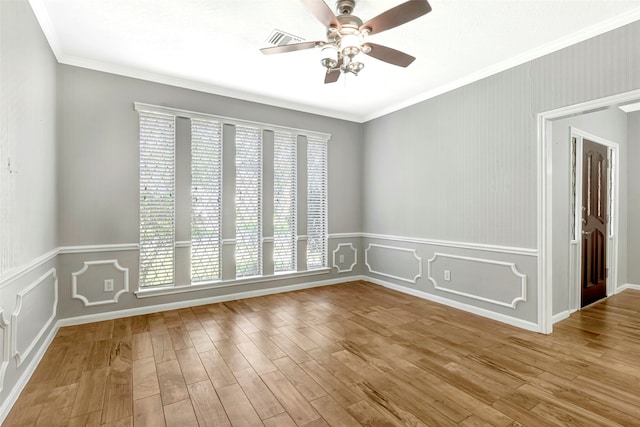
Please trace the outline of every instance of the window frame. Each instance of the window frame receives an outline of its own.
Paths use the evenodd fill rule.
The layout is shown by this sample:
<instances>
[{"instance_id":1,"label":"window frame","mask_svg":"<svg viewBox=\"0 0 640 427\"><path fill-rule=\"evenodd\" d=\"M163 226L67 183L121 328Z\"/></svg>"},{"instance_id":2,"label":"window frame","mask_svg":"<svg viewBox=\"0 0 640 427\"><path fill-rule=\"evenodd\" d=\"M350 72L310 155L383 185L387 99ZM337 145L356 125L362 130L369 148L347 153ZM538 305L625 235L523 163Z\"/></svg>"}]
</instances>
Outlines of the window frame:
<instances>
[{"instance_id":1,"label":"window frame","mask_svg":"<svg viewBox=\"0 0 640 427\"><path fill-rule=\"evenodd\" d=\"M225 146L225 125L239 126L257 128L263 132L262 144L265 144L264 135L265 131L293 134L296 136L296 147L295 164L296 174L295 185L296 189L294 206L296 214L293 219L296 235L295 241L296 249L294 253L296 271L272 272L266 275L263 267L259 276L229 278L224 272L225 258L230 253L224 250L224 245L235 244L235 239L224 238L225 199L228 195L221 191L221 202L220 208L221 216L220 261L220 278L216 280L209 280L195 283L190 280L188 285L184 285L175 283L176 247L189 246L191 241L181 242L176 242L175 234L176 220L174 207L174 284L150 287L139 286L135 293L138 298L150 297L158 295L172 294L214 288L225 287L249 283L256 283L288 278L311 276L330 272L329 262L328 241L329 234L328 213L328 142L331 138L331 134L320 132L280 126L175 108L135 102L134 109L139 112L143 111L174 116L174 123L177 118L196 119L219 122L222 130L222 146ZM298 136L324 139L326 141L325 158L326 169L325 173L326 189L325 193L324 260L323 265L315 269L310 269L303 263L304 270L299 270L298 240L306 237L298 234L299 220L297 213L300 208L297 190L300 178L297 170L300 159L298 155L300 141ZM267 242L273 242L275 236L267 237L263 235L262 224L260 224L261 232L261 248ZM261 171L264 167L264 145L261 150L262 156ZM176 192L182 191L176 188L176 183L174 177L174 205ZM264 199L264 182L261 186L261 198ZM221 158L223 172L225 167L224 154ZM221 187L224 188L224 172L221 173L222 180ZM261 216L264 215L264 202L260 209ZM263 252L260 257L261 265L265 261ZM308 199L306 201L308 210Z\"/></svg>"}]
</instances>

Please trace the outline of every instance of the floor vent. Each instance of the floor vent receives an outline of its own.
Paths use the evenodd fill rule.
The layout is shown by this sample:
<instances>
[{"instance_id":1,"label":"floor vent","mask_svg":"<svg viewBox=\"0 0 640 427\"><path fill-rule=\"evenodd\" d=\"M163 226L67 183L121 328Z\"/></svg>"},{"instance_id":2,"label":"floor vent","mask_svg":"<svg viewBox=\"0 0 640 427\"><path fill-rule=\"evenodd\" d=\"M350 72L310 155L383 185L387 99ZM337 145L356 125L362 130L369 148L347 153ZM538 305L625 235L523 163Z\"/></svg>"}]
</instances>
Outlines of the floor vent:
<instances>
[{"instance_id":1,"label":"floor vent","mask_svg":"<svg viewBox=\"0 0 640 427\"><path fill-rule=\"evenodd\" d=\"M278 46L287 45L293 43L299 43L304 41L304 39L300 37L287 33L277 29L274 29L266 41L269 45L274 46Z\"/></svg>"}]
</instances>

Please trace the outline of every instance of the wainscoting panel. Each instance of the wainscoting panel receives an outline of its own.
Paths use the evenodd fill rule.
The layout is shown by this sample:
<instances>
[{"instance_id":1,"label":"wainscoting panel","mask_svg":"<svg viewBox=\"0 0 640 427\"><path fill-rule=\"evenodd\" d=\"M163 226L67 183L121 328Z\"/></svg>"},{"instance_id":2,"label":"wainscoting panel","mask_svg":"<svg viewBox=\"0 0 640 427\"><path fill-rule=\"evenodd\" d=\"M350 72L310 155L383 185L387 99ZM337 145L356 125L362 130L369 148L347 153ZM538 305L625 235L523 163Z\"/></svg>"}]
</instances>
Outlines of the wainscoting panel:
<instances>
[{"instance_id":1,"label":"wainscoting panel","mask_svg":"<svg viewBox=\"0 0 640 427\"><path fill-rule=\"evenodd\" d=\"M91 306L117 303L120 295L129 292L129 279L128 268L121 267L116 259L111 260L85 261L82 269L76 272L72 273L72 298L79 299L83 302L85 306ZM107 291L106 286L109 281L113 289Z\"/></svg>"},{"instance_id":2,"label":"wainscoting panel","mask_svg":"<svg viewBox=\"0 0 640 427\"><path fill-rule=\"evenodd\" d=\"M538 330L538 255L535 249L498 246L464 242L438 241L414 237L390 236L365 233L362 244L365 253L363 274L373 281L409 293L530 330ZM449 279L445 281L445 269Z\"/></svg>"},{"instance_id":3,"label":"wainscoting panel","mask_svg":"<svg viewBox=\"0 0 640 427\"><path fill-rule=\"evenodd\" d=\"M58 298L58 281L56 269L52 268L16 295L16 305L11 317L10 332L11 340L11 351L18 367L24 362L56 317Z\"/></svg>"},{"instance_id":4,"label":"wainscoting panel","mask_svg":"<svg viewBox=\"0 0 640 427\"><path fill-rule=\"evenodd\" d=\"M306 236L298 236L298 273L288 274L274 274L266 268L264 277L241 279L236 279L235 262L235 239L224 239L222 248L221 280L192 285L190 281L190 243L181 241L176 243L176 287L163 287L156 292L138 292L139 256L134 244L109 245L104 247L95 245L87 246L85 252L81 246L65 247L58 256L60 297L59 311L62 318L85 316L184 301L198 301L207 298L265 290L269 288L278 289L292 285L299 286L325 280L329 280L362 274L363 266L361 236L356 233L329 235L327 258L327 268L306 271ZM104 292L104 280L114 279L114 292ZM265 238L263 242L268 248L272 245L272 238ZM333 269L333 254L336 249L335 258L337 267ZM339 263L340 255L344 256L344 263ZM266 250L263 256L272 258ZM128 283L124 282L127 274L128 270Z\"/></svg>"},{"instance_id":5,"label":"wainscoting panel","mask_svg":"<svg viewBox=\"0 0 640 427\"><path fill-rule=\"evenodd\" d=\"M336 268L337 272L340 273L352 272L354 268L357 264L357 250L352 243L339 243L332 253L333 263L333 267Z\"/></svg>"},{"instance_id":6,"label":"wainscoting panel","mask_svg":"<svg viewBox=\"0 0 640 427\"><path fill-rule=\"evenodd\" d=\"M379 275L410 283L417 283L417 281L422 275L422 258L419 257L415 249L411 249L370 243L365 251L365 264L369 272Z\"/></svg>"},{"instance_id":7,"label":"wainscoting panel","mask_svg":"<svg viewBox=\"0 0 640 427\"><path fill-rule=\"evenodd\" d=\"M518 303L526 301L527 291L527 276L519 271L515 263L446 254L436 252L432 258L428 260L428 278L433 284L436 290L455 294L509 308L516 309Z\"/></svg>"},{"instance_id":8,"label":"wainscoting panel","mask_svg":"<svg viewBox=\"0 0 640 427\"><path fill-rule=\"evenodd\" d=\"M8 332L9 323L5 320L3 311L0 307L0 392L2 392L4 384L4 379L9 361L10 357L9 350L9 330Z\"/></svg>"}]
</instances>

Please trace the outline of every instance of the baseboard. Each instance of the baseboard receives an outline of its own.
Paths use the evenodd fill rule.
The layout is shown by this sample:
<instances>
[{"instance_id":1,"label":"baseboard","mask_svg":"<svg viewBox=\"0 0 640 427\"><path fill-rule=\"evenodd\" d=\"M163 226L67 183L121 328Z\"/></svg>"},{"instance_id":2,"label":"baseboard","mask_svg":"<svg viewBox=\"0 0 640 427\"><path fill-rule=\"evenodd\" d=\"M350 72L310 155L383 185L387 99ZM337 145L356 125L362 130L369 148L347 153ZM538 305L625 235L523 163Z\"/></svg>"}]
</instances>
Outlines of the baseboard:
<instances>
[{"instance_id":1,"label":"baseboard","mask_svg":"<svg viewBox=\"0 0 640 427\"><path fill-rule=\"evenodd\" d=\"M320 281L262 289L253 291L241 292L206 298L154 305L137 308L107 312L61 319L56 324L56 328L108 320L172 310L236 300L244 299L313 288L361 280L424 299L445 305L528 330L536 332L541 331L537 324L459 302L385 281L365 275L357 275ZM561 320L569 316L569 311L566 316L556 321Z\"/></svg>"},{"instance_id":2,"label":"baseboard","mask_svg":"<svg viewBox=\"0 0 640 427\"><path fill-rule=\"evenodd\" d=\"M629 289L636 290L640 290L640 285L636 284L624 284L616 288L615 293L616 294L617 294L624 291L625 290Z\"/></svg>"},{"instance_id":3,"label":"baseboard","mask_svg":"<svg viewBox=\"0 0 640 427\"><path fill-rule=\"evenodd\" d=\"M569 310L565 310L552 316L552 324L554 324L561 321L566 319L570 317L571 312Z\"/></svg>"},{"instance_id":4,"label":"baseboard","mask_svg":"<svg viewBox=\"0 0 640 427\"><path fill-rule=\"evenodd\" d=\"M403 286L398 285L378 279L369 277L364 277L363 279L378 285L394 290L424 299L428 300L454 308L494 320L530 331L537 332L542 332L540 325L530 322L477 307L445 298L422 291L417 290Z\"/></svg>"},{"instance_id":5,"label":"baseboard","mask_svg":"<svg viewBox=\"0 0 640 427\"><path fill-rule=\"evenodd\" d=\"M33 374L56 335L59 329L58 322L51 329L43 343L35 354L31 361L23 372L5 400L0 407L0 424L1 426L21 393Z\"/></svg>"},{"instance_id":6,"label":"baseboard","mask_svg":"<svg viewBox=\"0 0 640 427\"><path fill-rule=\"evenodd\" d=\"M361 276L354 276L350 277L341 277L327 280L275 287L268 288L252 291L240 292L212 297L189 300L171 303L159 304L136 308L65 318L58 321L57 326L62 327L115 319L120 318L185 308L229 301L250 298L312 288L332 285L355 280L361 280Z\"/></svg>"}]
</instances>

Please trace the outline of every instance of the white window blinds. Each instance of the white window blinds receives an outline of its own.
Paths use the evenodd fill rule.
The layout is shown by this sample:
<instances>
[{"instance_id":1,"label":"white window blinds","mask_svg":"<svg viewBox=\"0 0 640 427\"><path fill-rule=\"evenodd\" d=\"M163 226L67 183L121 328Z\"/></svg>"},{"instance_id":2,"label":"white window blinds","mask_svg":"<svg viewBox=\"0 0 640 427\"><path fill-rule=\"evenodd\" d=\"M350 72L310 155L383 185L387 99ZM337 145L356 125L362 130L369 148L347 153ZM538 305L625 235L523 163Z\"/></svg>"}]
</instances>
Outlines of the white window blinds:
<instances>
[{"instance_id":1,"label":"white window blinds","mask_svg":"<svg viewBox=\"0 0 640 427\"><path fill-rule=\"evenodd\" d=\"M222 166L222 126L220 122L196 119L191 119L191 195L192 199L191 214L191 277L192 283L220 279L221 240Z\"/></svg>"},{"instance_id":2,"label":"white window blinds","mask_svg":"<svg viewBox=\"0 0 640 427\"><path fill-rule=\"evenodd\" d=\"M308 136L307 141L307 205L307 233L308 237L307 244L307 269L315 269L325 267L327 263L327 145L327 139Z\"/></svg>"},{"instance_id":3,"label":"white window blinds","mask_svg":"<svg viewBox=\"0 0 640 427\"><path fill-rule=\"evenodd\" d=\"M175 253L175 116L166 114L139 111L140 165L140 214L139 271L141 287L168 285L174 284L175 269L174 265Z\"/></svg>"},{"instance_id":4,"label":"white window blinds","mask_svg":"<svg viewBox=\"0 0 640 427\"><path fill-rule=\"evenodd\" d=\"M296 209L297 179L296 168L297 152L296 148L297 142L297 135L291 133L275 132L274 139L274 207L273 225L274 233L274 272L296 271L296 241L297 237L296 228Z\"/></svg>"},{"instance_id":5,"label":"white window blinds","mask_svg":"<svg viewBox=\"0 0 640 427\"><path fill-rule=\"evenodd\" d=\"M230 284L239 279L243 282L267 275L287 275L298 272L301 264L306 271L326 268L328 263L327 188L327 149L330 135L321 133L240 120L167 107L136 103L135 108L139 115L140 163L139 201L140 205L139 284L140 289L169 286L204 285L214 282ZM299 253L298 246L300 221L306 221L307 249ZM263 133L273 133L273 147L269 137L268 158L263 158ZM263 252L265 240L273 243L273 251L265 260ZM305 148L298 152L299 138L306 138ZM264 221L274 224L267 227L268 236L263 229ZM269 173L266 185L263 181L265 170ZM225 275L223 266L229 266L229 275ZM222 198L226 190L230 197Z\"/></svg>"},{"instance_id":6,"label":"white window blinds","mask_svg":"<svg viewBox=\"0 0 640 427\"><path fill-rule=\"evenodd\" d=\"M255 128L236 126L235 146L236 150L236 242L235 258L236 264L236 278L262 275L262 141L262 130Z\"/></svg>"}]
</instances>

